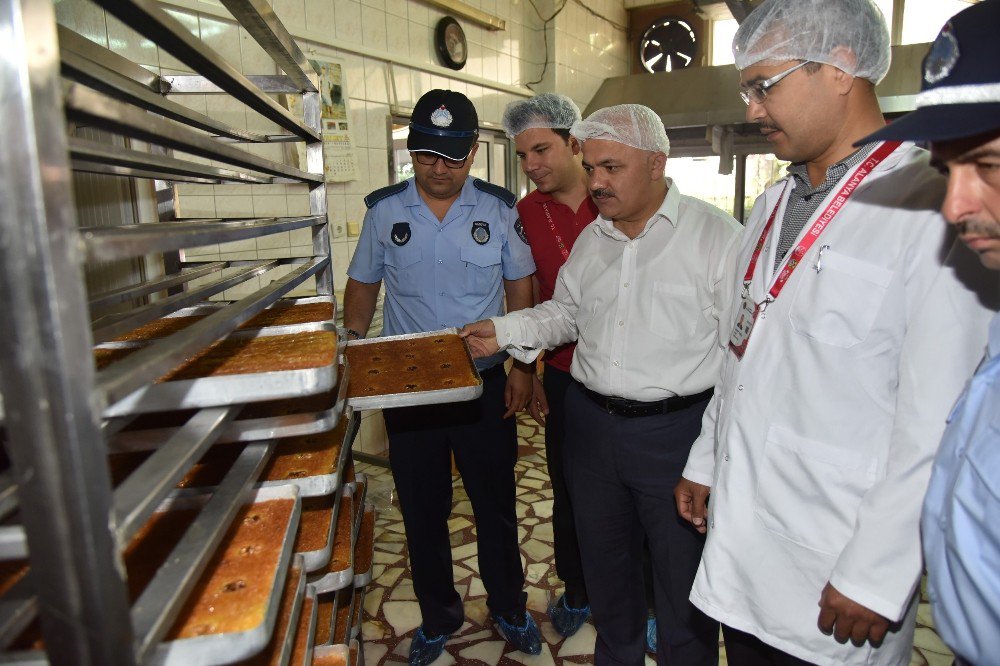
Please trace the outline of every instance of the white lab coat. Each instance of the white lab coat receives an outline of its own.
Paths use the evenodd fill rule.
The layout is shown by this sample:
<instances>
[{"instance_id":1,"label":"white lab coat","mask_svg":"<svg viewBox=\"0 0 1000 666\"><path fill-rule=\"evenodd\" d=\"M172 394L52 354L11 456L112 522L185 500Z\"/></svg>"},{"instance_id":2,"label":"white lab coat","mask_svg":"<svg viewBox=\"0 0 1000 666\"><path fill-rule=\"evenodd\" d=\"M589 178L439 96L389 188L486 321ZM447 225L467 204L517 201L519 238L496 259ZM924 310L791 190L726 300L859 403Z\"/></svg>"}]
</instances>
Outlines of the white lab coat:
<instances>
[{"instance_id":1,"label":"white lab coat","mask_svg":"<svg viewBox=\"0 0 1000 666\"><path fill-rule=\"evenodd\" d=\"M998 289L997 280L954 236L937 212L943 193L944 180L927 167L927 152L905 143L875 169L812 247L779 296L756 322L743 360L728 352L720 384L705 414L702 433L692 449L683 477L711 487L708 538L690 600L707 614L795 656L820 664L908 664L913 635L914 593L922 568L918 525L921 503L947 413L983 352L987 325ZM827 581L850 598L903 625L879 647L842 645L817 629L818 601ZM740 289L752 249L781 193L783 181L768 189L754 204L740 255L736 289ZM768 241L750 288L754 300L761 302L772 279L774 242ZM720 341L727 344L733 321L720 332ZM820 269L816 270L818 251L825 246Z\"/></svg>"}]
</instances>

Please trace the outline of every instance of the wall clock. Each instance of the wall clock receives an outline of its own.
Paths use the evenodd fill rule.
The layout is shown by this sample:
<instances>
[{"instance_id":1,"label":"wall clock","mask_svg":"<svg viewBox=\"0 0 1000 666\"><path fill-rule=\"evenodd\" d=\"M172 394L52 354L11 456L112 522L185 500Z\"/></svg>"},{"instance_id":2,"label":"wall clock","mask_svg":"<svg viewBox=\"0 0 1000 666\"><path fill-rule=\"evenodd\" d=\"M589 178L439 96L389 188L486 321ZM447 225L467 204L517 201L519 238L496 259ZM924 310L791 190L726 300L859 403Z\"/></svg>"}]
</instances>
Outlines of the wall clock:
<instances>
[{"instance_id":1,"label":"wall clock","mask_svg":"<svg viewBox=\"0 0 1000 666\"><path fill-rule=\"evenodd\" d=\"M693 64L698 50L697 36L688 21L675 16L666 16L654 21L643 34L639 44L639 58L645 71L652 73L668 71L685 68Z\"/></svg>"},{"instance_id":2,"label":"wall clock","mask_svg":"<svg viewBox=\"0 0 1000 666\"><path fill-rule=\"evenodd\" d=\"M442 64L454 70L460 70L465 66L468 55L468 50L466 38L463 28L453 17L445 16L438 22L435 31L435 47Z\"/></svg>"}]
</instances>

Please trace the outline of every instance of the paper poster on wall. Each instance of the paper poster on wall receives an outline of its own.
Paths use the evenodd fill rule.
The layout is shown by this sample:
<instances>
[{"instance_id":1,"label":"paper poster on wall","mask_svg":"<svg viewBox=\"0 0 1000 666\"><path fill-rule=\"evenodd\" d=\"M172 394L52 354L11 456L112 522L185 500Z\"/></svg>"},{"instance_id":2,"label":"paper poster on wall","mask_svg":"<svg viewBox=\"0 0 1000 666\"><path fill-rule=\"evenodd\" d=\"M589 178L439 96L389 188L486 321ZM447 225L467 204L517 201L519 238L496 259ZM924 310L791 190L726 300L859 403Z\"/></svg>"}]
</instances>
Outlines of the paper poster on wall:
<instances>
[{"instance_id":1,"label":"paper poster on wall","mask_svg":"<svg viewBox=\"0 0 1000 666\"><path fill-rule=\"evenodd\" d=\"M343 182L358 179L357 161L354 153L347 107L348 100L343 65L338 62L312 60L311 63L320 74L319 78L321 97L321 117L324 152L325 177L328 182Z\"/></svg>"}]
</instances>

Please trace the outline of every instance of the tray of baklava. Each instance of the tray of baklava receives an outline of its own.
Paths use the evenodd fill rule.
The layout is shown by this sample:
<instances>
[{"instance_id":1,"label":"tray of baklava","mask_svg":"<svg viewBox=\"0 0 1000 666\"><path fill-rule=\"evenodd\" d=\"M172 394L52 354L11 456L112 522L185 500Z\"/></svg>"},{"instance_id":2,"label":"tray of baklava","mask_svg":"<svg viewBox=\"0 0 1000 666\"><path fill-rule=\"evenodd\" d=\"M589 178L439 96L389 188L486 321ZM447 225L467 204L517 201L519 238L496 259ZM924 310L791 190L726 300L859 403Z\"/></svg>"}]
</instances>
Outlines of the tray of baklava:
<instances>
[{"instance_id":1,"label":"tray of baklava","mask_svg":"<svg viewBox=\"0 0 1000 666\"><path fill-rule=\"evenodd\" d=\"M350 443L358 424L359 417L350 412L333 430L313 435L275 439L273 453L257 481L257 488L279 487L285 485L296 485L302 498L336 495L343 482L343 477L350 464ZM213 445L176 485L179 494L199 494L220 484L244 448L244 443ZM152 450L109 454L108 459L109 469L113 485L117 486L152 455Z\"/></svg>"},{"instance_id":2,"label":"tray of baklava","mask_svg":"<svg viewBox=\"0 0 1000 666\"><path fill-rule=\"evenodd\" d=\"M219 437L216 443L244 442L318 434L331 430L350 415L346 402L350 370L342 363L338 370L335 386L330 390L314 395L251 403L247 404L233 421L227 425ZM108 449L118 452L156 449L168 440L197 410L182 410L139 415L109 440Z\"/></svg>"},{"instance_id":3,"label":"tray of baklava","mask_svg":"<svg viewBox=\"0 0 1000 666\"><path fill-rule=\"evenodd\" d=\"M473 360L467 343L459 337L456 327L429 332L348 341L344 354L353 374L348 389L348 404L357 409L376 409L473 400L482 394L482 380Z\"/></svg>"},{"instance_id":4,"label":"tray of baklava","mask_svg":"<svg viewBox=\"0 0 1000 666\"><path fill-rule=\"evenodd\" d=\"M297 633L300 626L300 617L303 623L308 623L308 618L304 610L306 594L305 572L302 558L295 554L283 589L277 624L267 645L263 650L251 658L237 662L241 666L288 666L291 662Z\"/></svg>"},{"instance_id":5,"label":"tray of baklava","mask_svg":"<svg viewBox=\"0 0 1000 666\"><path fill-rule=\"evenodd\" d=\"M107 418L138 414L276 400L328 392L336 385L338 366L339 338L335 324L321 322L234 332L199 352L152 383L144 386L105 408L103 415ZM166 344L148 340L103 343L94 347L95 364L99 372L150 344Z\"/></svg>"},{"instance_id":6,"label":"tray of baklava","mask_svg":"<svg viewBox=\"0 0 1000 666\"><path fill-rule=\"evenodd\" d=\"M243 330L263 328L277 328L324 322L331 324L335 322L337 311L336 302L332 295L301 298L288 298L280 299L238 327L237 330ZM225 301L213 301L182 309L143 325L117 337L112 341L119 342L132 342L163 338L183 330L232 304Z\"/></svg>"},{"instance_id":7,"label":"tray of baklava","mask_svg":"<svg viewBox=\"0 0 1000 666\"><path fill-rule=\"evenodd\" d=\"M173 666L210 666L230 663L255 656L267 647L278 623L283 594L288 588L293 545L300 518L301 501L294 485L255 491L239 512L187 598L168 632L150 656L149 663ZM198 516L207 495L166 499L130 543L123 553L131 604L135 602L163 564L170 558L173 548ZM0 663L38 663L46 661L40 625L37 619L15 639L7 652L0 654ZM298 590L300 580L293 583Z\"/></svg>"},{"instance_id":8,"label":"tray of baklava","mask_svg":"<svg viewBox=\"0 0 1000 666\"><path fill-rule=\"evenodd\" d=\"M289 666L311 666L316 633L318 626L318 612L317 595L314 588L307 584L302 611L300 615L301 619L295 634L291 656L289 662Z\"/></svg>"},{"instance_id":9,"label":"tray of baklava","mask_svg":"<svg viewBox=\"0 0 1000 666\"><path fill-rule=\"evenodd\" d=\"M329 645L317 646L313 653L312 666L355 666L350 657L350 651L348 646L343 644L338 644L334 645Z\"/></svg>"},{"instance_id":10,"label":"tray of baklava","mask_svg":"<svg viewBox=\"0 0 1000 666\"><path fill-rule=\"evenodd\" d=\"M353 565L354 561L354 520L353 487L345 484L340 495L336 514L334 538L331 555L326 564L310 575L307 580L320 595L353 585L354 575Z\"/></svg>"}]
</instances>

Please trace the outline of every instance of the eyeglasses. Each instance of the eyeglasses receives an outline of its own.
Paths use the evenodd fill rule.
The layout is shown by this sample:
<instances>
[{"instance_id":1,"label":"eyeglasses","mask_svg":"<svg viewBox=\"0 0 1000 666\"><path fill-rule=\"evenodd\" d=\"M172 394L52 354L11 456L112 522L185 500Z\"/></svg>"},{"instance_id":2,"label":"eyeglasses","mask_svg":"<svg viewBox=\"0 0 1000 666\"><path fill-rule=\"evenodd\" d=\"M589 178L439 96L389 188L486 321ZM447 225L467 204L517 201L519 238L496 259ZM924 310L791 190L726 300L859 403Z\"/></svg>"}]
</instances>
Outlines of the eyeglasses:
<instances>
[{"instance_id":1,"label":"eyeglasses","mask_svg":"<svg viewBox=\"0 0 1000 666\"><path fill-rule=\"evenodd\" d=\"M442 160L447 168L452 169L459 169L463 167L467 161L467 157L460 160L449 159L434 153L420 151L413 153L414 159L420 164L426 166L434 166L438 160Z\"/></svg>"},{"instance_id":2,"label":"eyeglasses","mask_svg":"<svg viewBox=\"0 0 1000 666\"><path fill-rule=\"evenodd\" d=\"M758 104L763 104L767 97L768 91L786 77L797 70L812 62L807 60L784 71L770 78L748 86L741 86L740 95L743 100L748 106L752 102Z\"/></svg>"}]
</instances>

